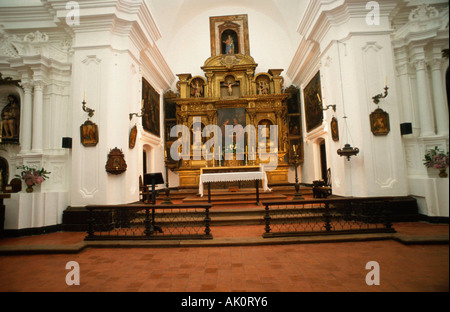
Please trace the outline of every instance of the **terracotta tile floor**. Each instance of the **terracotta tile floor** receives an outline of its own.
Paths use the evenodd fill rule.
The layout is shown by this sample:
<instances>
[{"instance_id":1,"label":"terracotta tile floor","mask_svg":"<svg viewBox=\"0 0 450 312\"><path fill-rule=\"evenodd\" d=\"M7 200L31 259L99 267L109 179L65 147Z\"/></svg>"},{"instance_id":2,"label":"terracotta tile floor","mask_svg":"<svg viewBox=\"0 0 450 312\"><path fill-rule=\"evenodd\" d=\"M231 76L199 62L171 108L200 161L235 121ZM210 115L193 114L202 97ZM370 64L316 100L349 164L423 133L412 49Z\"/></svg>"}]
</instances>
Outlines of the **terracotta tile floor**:
<instances>
[{"instance_id":1,"label":"terracotta tile floor","mask_svg":"<svg viewBox=\"0 0 450 312\"><path fill-rule=\"evenodd\" d=\"M449 292L449 245L406 245L389 240L387 241L327 243L260 246L175 248L125 248L121 249L91 248L75 254L0 256L0 291L39 291L52 292L57 291L104 292L108 291L187 292L330 292L338 291L351 292ZM28 237L0 239L0 246L17 245L73 244L83 241L85 233L60 232ZM448 226L417 222L393 224L399 233L415 235L431 235L448 234ZM211 228L215 237L253 237L261 234L261 226L224 226ZM69 271L64 268L69 261L77 261L80 266L80 286L67 286L65 282L66 275ZM368 261L377 261L380 266L380 286L368 286L364 280L369 271L365 267Z\"/></svg>"},{"instance_id":2,"label":"terracotta tile floor","mask_svg":"<svg viewBox=\"0 0 450 312\"><path fill-rule=\"evenodd\" d=\"M279 293L306 292L449 292L449 244L427 244L407 245L391 240L379 241L295 244L287 245L219 247L165 248L88 248L75 254L29 255L0 256L0 292L42 291L47 292L63 291L68 292L133 292L137 291L148 292L275 292ZM78 232L59 232L35 236L0 239L0 246L71 245L82 242L86 234ZM421 222L393 224L397 232L411 237L424 236L449 235L449 224L432 224ZM215 238L230 237L244 238L261 237L264 227L260 225L242 226L211 226L212 233ZM68 261L78 261L80 268L80 286L68 286L65 281L68 271L65 267ZM365 279L370 270L365 270L368 261L377 261L380 266L380 286L367 286ZM231 204L227 208L236 208Z\"/></svg>"}]
</instances>

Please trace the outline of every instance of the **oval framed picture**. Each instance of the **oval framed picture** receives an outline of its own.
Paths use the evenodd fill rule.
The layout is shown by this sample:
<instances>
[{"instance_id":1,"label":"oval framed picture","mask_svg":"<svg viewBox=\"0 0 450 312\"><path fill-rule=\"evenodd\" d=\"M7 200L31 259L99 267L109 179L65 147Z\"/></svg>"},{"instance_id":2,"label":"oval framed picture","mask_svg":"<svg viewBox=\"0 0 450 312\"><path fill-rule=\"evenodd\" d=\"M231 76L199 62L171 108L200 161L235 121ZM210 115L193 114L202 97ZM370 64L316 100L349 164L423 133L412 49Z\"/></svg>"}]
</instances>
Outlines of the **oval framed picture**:
<instances>
[{"instance_id":1,"label":"oval framed picture","mask_svg":"<svg viewBox=\"0 0 450 312\"><path fill-rule=\"evenodd\" d=\"M129 148L132 149L135 147L137 135L137 127L136 125L131 129L129 137Z\"/></svg>"},{"instance_id":2,"label":"oval framed picture","mask_svg":"<svg viewBox=\"0 0 450 312\"><path fill-rule=\"evenodd\" d=\"M339 133L338 122L336 118L334 117L333 117L330 123L331 133L333 141L339 141Z\"/></svg>"}]
</instances>

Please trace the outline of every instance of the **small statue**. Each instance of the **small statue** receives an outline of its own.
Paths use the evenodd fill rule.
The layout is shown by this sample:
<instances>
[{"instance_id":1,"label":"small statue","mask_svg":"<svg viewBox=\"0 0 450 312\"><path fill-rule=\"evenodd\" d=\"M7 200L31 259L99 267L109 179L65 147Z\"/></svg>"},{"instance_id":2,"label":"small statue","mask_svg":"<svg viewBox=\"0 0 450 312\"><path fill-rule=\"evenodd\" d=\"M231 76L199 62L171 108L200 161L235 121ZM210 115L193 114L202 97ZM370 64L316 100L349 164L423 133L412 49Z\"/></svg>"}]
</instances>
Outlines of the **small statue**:
<instances>
[{"instance_id":1,"label":"small statue","mask_svg":"<svg viewBox=\"0 0 450 312\"><path fill-rule=\"evenodd\" d=\"M8 95L8 103L3 109L1 113L1 135L2 139L18 139L19 135L20 110L18 103L13 95Z\"/></svg>"},{"instance_id":2,"label":"small statue","mask_svg":"<svg viewBox=\"0 0 450 312\"><path fill-rule=\"evenodd\" d=\"M193 89L191 93L195 98L200 98L202 95L202 88L199 84L198 80L195 81L195 86L193 83L192 87Z\"/></svg>"},{"instance_id":3,"label":"small statue","mask_svg":"<svg viewBox=\"0 0 450 312\"><path fill-rule=\"evenodd\" d=\"M268 86L267 82L261 81L259 82L259 86L258 88L259 94L268 94L268 90L269 86Z\"/></svg>"},{"instance_id":4,"label":"small statue","mask_svg":"<svg viewBox=\"0 0 450 312\"><path fill-rule=\"evenodd\" d=\"M235 85L239 85L236 83L234 83L230 81L226 82L228 83L224 83L221 85L228 88L228 95L231 96L233 95L233 91L232 87Z\"/></svg>"}]
</instances>

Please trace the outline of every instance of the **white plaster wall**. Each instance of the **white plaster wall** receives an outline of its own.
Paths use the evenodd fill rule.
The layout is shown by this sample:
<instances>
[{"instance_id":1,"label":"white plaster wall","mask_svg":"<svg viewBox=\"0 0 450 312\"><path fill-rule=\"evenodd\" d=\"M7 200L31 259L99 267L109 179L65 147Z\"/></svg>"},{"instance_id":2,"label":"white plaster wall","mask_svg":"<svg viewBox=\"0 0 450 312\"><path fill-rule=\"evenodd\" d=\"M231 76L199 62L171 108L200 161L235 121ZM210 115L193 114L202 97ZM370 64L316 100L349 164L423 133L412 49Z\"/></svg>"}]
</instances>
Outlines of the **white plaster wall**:
<instances>
[{"instance_id":1,"label":"white plaster wall","mask_svg":"<svg viewBox=\"0 0 450 312\"><path fill-rule=\"evenodd\" d=\"M223 6L206 10L199 10L199 13L190 19L185 21L182 28L172 30L170 42L165 42L164 35L159 44L164 52L164 56L174 73L191 73L192 76L203 75L203 71L200 68L211 55L209 17L214 16L218 16L242 14L248 14L249 40L250 50L250 54L258 65L256 72L266 72L272 68L278 68L286 70L295 51L295 46L298 42L290 36L283 24L282 20L275 21L269 16L257 10L243 6L228 6L225 2ZM282 76L286 73L282 72Z\"/></svg>"},{"instance_id":2,"label":"white plaster wall","mask_svg":"<svg viewBox=\"0 0 450 312\"><path fill-rule=\"evenodd\" d=\"M125 203L137 200L139 191L137 178L141 169L138 162L139 154L139 148L129 149L129 132L137 120L129 121L129 114L139 110L140 84L138 65L129 53L105 48L101 49L81 50L75 52L74 59L73 93L75 96L73 102L73 155L71 199L71 205L75 206L98 203L111 204ZM99 143L94 147L84 147L80 141L80 125L84 123L88 116L81 108L82 95L85 91L87 106L95 110L94 116L90 119L99 126ZM106 172L105 167L110 150L117 147L123 151L127 165L127 170L119 175L113 175Z\"/></svg>"},{"instance_id":3,"label":"white plaster wall","mask_svg":"<svg viewBox=\"0 0 450 312\"><path fill-rule=\"evenodd\" d=\"M10 199L5 199L5 222L4 227L6 230L10 230L30 228L39 228L48 226L57 225L62 223L62 212L67 207L68 197L68 192L40 192L26 193L22 192L20 193L12 194Z\"/></svg>"}]
</instances>

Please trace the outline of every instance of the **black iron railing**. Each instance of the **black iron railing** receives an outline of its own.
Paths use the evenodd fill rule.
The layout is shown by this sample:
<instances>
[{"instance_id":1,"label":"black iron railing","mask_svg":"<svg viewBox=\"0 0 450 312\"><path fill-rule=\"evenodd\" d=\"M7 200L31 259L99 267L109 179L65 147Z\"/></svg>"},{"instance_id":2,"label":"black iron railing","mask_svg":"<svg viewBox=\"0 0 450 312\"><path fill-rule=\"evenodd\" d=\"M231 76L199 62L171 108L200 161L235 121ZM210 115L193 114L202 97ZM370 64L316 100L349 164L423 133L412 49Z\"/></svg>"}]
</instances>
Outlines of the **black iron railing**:
<instances>
[{"instance_id":1,"label":"black iron railing","mask_svg":"<svg viewBox=\"0 0 450 312\"><path fill-rule=\"evenodd\" d=\"M352 198L324 199L289 201L271 201L263 202L265 209L265 232L262 236L267 238L272 237L304 235L323 234L369 233L391 233L395 232L390 219L393 197L367 197L365 198Z\"/></svg>"},{"instance_id":2,"label":"black iron railing","mask_svg":"<svg viewBox=\"0 0 450 312\"><path fill-rule=\"evenodd\" d=\"M185 205L181 204L157 205L138 203L139 204L116 205L92 205L86 207L89 212L88 231L85 240L142 239L212 239L210 227L210 220L209 211L212 204Z\"/></svg>"}]
</instances>

